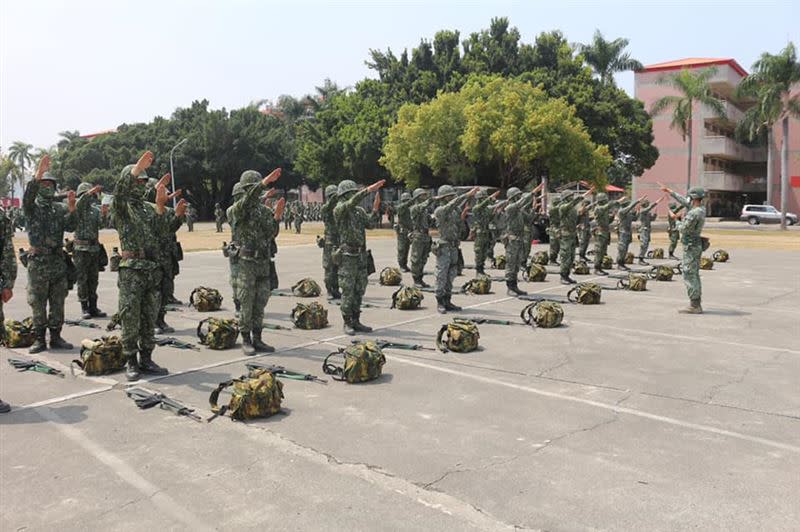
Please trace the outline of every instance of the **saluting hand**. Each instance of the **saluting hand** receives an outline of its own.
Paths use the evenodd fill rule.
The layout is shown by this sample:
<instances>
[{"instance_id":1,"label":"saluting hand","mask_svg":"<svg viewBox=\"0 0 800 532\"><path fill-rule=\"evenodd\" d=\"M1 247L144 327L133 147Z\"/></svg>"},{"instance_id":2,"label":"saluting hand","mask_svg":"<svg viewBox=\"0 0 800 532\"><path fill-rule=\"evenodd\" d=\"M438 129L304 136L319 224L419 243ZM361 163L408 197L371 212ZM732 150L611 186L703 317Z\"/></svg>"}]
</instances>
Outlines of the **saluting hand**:
<instances>
[{"instance_id":1,"label":"saluting hand","mask_svg":"<svg viewBox=\"0 0 800 532\"><path fill-rule=\"evenodd\" d=\"M367 187L368 192L374 192L378 190L384 186L386 182L386 180L384 179L374 183Z\"/></svg>"},{"instance_id":2,"label":"saluting hand","mask_svg":"<svg viewBox=\"0 0 800 532\"><path fill-rule=\"evenodd\" d=\"M490 196L490 198L495 199L497 199L502 191L498 190Z\"/></svg>"},{"instance_id":3,"label":"saluting hand","mask_svg":"<svg viewBox=\"0 0 800 532\"><path fill-rule=\"evenodd\" d=\"M166 187L170 184L171 180L171 175L170 173L166 173L165 175L161 177L156 186L157 187L161 186Z\"/></svg>"},{"instance_id":4,"label":"saluting hand","mask_svg":"<svg viewBox=\"0 0 800 532\"><path fill-rule=\"evenodd\" d=\"M178 189L173 193L168 195L168 200L171 200L175 198L178 198L182 196L182 189Z\"/></svg>"},{"instance_id":5,"label":"saluting hand","mask_svg":"<svg viewBox=\"0 0 800 532\"><path fill-rule=\"evenodd\" d=\"M76 195L75 191L74 191L69 190L67 194L67 203L68 211L71 213L75 211L76 209L77 200L76 199Z\"/></svg>"},{"instance_id":6,"label":"saluting hand","mask_svg":"<svg viewBox=\"0 0 800 532\"><path fill-rule=\"evenodd\" d=\"M51 162L49 155L46 154L40 159L35 176L35 180L41 180L45 173L49 170Z\"/></svg>"},{"instance_id":7,"label":"saluting hand","mask_svg":"<svg viewBox=\"0 0 800 532\"><path fill-rule=\"evenodd\" d=\"M176 206L175 211L176 216L179 217L184 217L188 204L185 199L181 199Z\"/></svg>"},{"instance_id":8,"label":"saluting hand","mask_svg":"<svg viewBox=\"0 0 800 532\"><path fill-rule=\"evenodd\" d=\"M158 207L163 208L166 204L168 199L168 195L167 190L165 185L161 184L156 186L156 193L155 202Z\"/></svg>"},{"instance_id":9,"label":"saluting hand","mask_svg":"<svg viewBox=\"0 0 800 532\"><path fill-rule=\"evenodd\" d=\"M137 162L134 168L131 172L134 177L137 177L144 171L152 165L154 158L154 154L149 150L144 152L144 153Z\"/></svg>"},{"instance_id":10,"label":"saluting hand","mask_svg":"<svg viewBox=\"0 0 800 532\"><path fill-rule=\"evenodd\" d=\"M277 202L275 209L274 219L279 222L282 218L284 213L286 203L286 199L282 197Z\"/></svg>"},{"instance_id":11,"label":"saluting hand","mask_svg":"<svg viewBox=\"0 0 800 532\"><path fill-rule=\"evenodd\" d=\"M282 168L276 168L262 180L262 186L266 186L276 181L280 178L282 172Z\"/></svg>"},{"instance_id":12,"label":"saluting hand","mask_svg":"<svg viewBox=\"0 0 800 532\"><path fill-rule=\"evenodd\" d=\"M101 192L102 192L103 189L101 185L96 185L88 191L87 194L91 195L95 195Z\"/></svg>"}]
</instances>

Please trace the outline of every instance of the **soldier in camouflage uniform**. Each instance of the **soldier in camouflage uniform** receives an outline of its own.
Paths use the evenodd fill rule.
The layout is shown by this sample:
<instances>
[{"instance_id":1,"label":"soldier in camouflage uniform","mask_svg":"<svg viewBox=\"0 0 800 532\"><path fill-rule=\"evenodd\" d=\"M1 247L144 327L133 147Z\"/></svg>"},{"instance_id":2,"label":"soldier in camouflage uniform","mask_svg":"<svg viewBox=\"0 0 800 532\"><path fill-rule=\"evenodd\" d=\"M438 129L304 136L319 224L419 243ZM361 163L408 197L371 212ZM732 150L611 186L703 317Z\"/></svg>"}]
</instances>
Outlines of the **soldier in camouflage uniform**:
<instances>
[{"instance_id":1,"label":"soldier in camouflage uniform","mask_svg":"<svg viewBox=\"0 0 800 532\"><path fill-rule=\"evenodd\" d=\"M595 234L594 257L594 273L600 275L607 275L602 266L603 258L606 256L611 237L610 226L613 215L612 212L622 200L609 201L607 193L598 193L596 199L593 214L596 223Z\"/></svg>"},{"instance_id":2,"label":"soldier in camouflage uniform","mask_svg":"<svg viewBox=\"0 0 800 532\"><path fill-rule=\"evenodd\" d=\"M358 332L369 332L373 329L361 323L360 318L362 299L366 289L368 277L367 271L368 259L366 244L366 230L370 224L370 216L359 204L369 194L378 190L384 185L385 180L379 181L359 191L354 181L344 180L339 184L337 192L338 202L334 210L334 217L339 235L339 245L334 258L338 263L339 285L342 297L340 307L344 322L344 333L351 336ZM373 207L373 211L380 209L380 195L377 194Z\"/></svg>"},{"instance_id":3,"label":"soldier in camouflage uniform","mask_svg":"<svg viewBox=\"0 0 800 532\"><path fill-rule=\"evenodd\" d=\"M262 203L262 196L269 184L278 180L282 170L278 168L263 178L259 172L249 169L241 175L239 183L244 191L243 196L230 207L231 224L235 232L233 241L238 246L237 298L241 306L239 324L242 340L243 354L250 356L260 352L274 352L274 348L262 341L262 336L264 309L271 294L270 275L271 241L277 233L279 221L285 206L285 200L280 199L274 211Z\"/></svg>"},{"instance_id":4,"label":"soldier in camouflage uniform","mask_svg":"<svg viewBox=\"0 0 800 532\"><path fill-rule=\"evenodd\" d=\"M17 263L12 239L14 235L14 221L10 219L4 211L0 208L0 247L0 340L4 340L5 329L2 325L5 321L3 309L3 305L11 300L17 274ZM6 413L11 410L10 406L0 399L0 413Z\"/></svg>"},{"instance_id":5,"label":"soldier in camouflage uniform","mask_svg":"<svg viewBox=\"0 0 800 532\"><path fill-rule=\"evenodd\" d=\"M638 264L644 265L648 265L645 259L650 244L652 221L656 219L657 214L652 212L663 199L663 196L651 205L647 199L642 200L638 208L640 225L639 230L640 247L638 259Z\"/></svg>"},{"instance_id":6,"label":"soldier in camouflage uniform","mask_svg":"<svg viewBox=\"0 0 800 532\"><path fill-rule=\"evenodd\" d=\"M323 265L325 285L329 300L341 299L338 280L338 268L333 259L333 255L339 244L339 240L336 222L334 216L334 210L337 204L337 199L338 189L337 185L329 185L325 190L325 194L326 200L322 207L322 218L324 225Z\"/></svg>"},{"instance_id":7,"label":"soldier in camouflage uniform","mask_svg":"<svg viewBox=\"0 0 800 532\"><path fill-rule=\"evenodd\" d=\"M643 198L635 201L631 200L625 204L621 205L617 213L618 223L618 228L617 267L622 270L629 270L625 263L625 259L632 239L632 222L636 215L634 210Z\"/></svg>"},{"instance_id":8,"label":"soldier in camouflage uniform","mask_svg":"<svg viewBox=\"0 0 800 532\"><path fill-rule=\"evenodd\" d=\"M97 306L97 292L100 263L99 255L101 251L98 239L100 228L106 225L108 214L108 206L98 206L96 195L103 189L99 186L93 186L88 183L81 183L77 188L76 226L74 236L74 245L73 258L76 269L78 297L81 304L83 319L89 319L93 317L105 317L106 313L99 310Z\"/></svg>"},{"instance_id":9,"label":"soldier in camouflage uniform","mask_svg":"<svg viewBox=\"0 0 800 532\"><path fill-rule=\"evenodd\" d=\"M225 220L225 212L219 203L215 203L214 213L216 228L216 232L219 233L223 232L223 224Z\"/></svg>"},{"instance_id":10,"label":"soldier in camouflage uniform","mask_svg":"<svg viewBox=\"0 0 800 532\"><path fill-rule=\"evenodd\" d=\"M551 263L557 263L560 250L560 217L559 210L561 198L556 198L553 202L548 212L549 220L548 230L547 230L549 237L549 259Z\"/></svg>"},{"instance_id":11,"label":"soldier in camouflage uniform","mask_svg":"<svg viewBox=\"0 0 800 532\"><path fill-rule=\"evenodd\" d=\"M191 203L187 208L186 217L186 221L189 233L194 231L194 224L197 219L198 214L196 208Z\"/></svg>"},{"instance_id":12,"label":"soldier in camouflage uniform","mask_svg":"<svg viewBox=\"0 0 800 532\"><path fill-rule=\"evenodd\" d=\"M152 361L152 353L155 347L154 329L159 306L159 290L161 279L161 271L158 261L159 252L158 248L160 225L166 223L165 217L168 194L166 188L171 178L169 174L164 175L156 186L155 205L144 200L147 189L147 178L146 169L152 164L154 157L152 152L146 151L135 165L126 165L116 183L111 211L112 220L119 234L121 257L118 276L119 304L118 310L122 329L122 349L127 361L127 380L138 380L140 373L164 375L169 372ZM187 205L182 199L176 207L177 214L183 215Z\"/></svg>"},{"instance_id":13,"label":"soldier in camouflage uniform","mask_svg":"<svg viewBox=\"0 0 800 532\"><path fill-rule=\"evenodd\" d=\"M679 217L668 216L668 235L670 243L669 248L668 257L671 259L679 259L673 254L676 248L680 238L680 234L677 228L677 221ZM669 203L669 211L677 215L684 207L675 203Z\"/></svg>"},{"instance_id":14,"label":"soldier in camouflage uniform","mask_svg":"<svg viewBox=\"0 0 800 532\"><path fill-rule=\"evenodd\" d=\"M494 237L492 233L490 224L494 215L494 203L500 192L499 190L490 196L487 196L486 191L482 189L477 192L476 197L477 203L472 209L472 216L471 221L475 234L474 244L475 266L477 274L485 274L485 263L489 255L489 249L494 246Z\"/></svg>"},{"instance_id":15,"label":"soldier in camouflage uniform","mask_svg":"<svg viewBox=\"0 0 800 532\"><path fill-rule=\"evenodd\" d=\"M576 281L570 277L575 257L575 250L577 243L577 228L578 218L587 207L577 207L584 199L594 192L594 187L582 195L576 193L566 192L563 197L559 207L560 231L560 276L562 284L574 284Z\"/></svg>"},{"instance_id":16,"label":"soldier in camouflage uniform","mask_svg":"<svg viewBox=\"0 0 800 532\"><path fill-rule=\"evenodd\" d=\"M28 304L31 306L35 341L28 351L33 354L46 350L45 329L50 329L50 349L72 349L72 345L61 338L61 331L64 321L64 302L68 292L67 265L63 249L64 231L74 231L76 220L76 199L74 191L69 192L67 205L55 201L56 181L49 173L44 173L49 169L50 161L48 156L43 156L35 177L26 187L23 198L23 210L25 215L30 247L28 251Z\"/></svg>"},{"instance_id":17,"label":"soldier in camouflage uniform","mask_svg":"<svg viewBox=\"0 0 800 532\"><path fill-rule=\"evenodd\" d=\"M527 294L518 287L518 272L522 266L524 245L522 241L524 237L524 226L526 222L524 210L531 200L532 192L523 194L519 188L513 187L506 192L506 202L502 207L505 220L505 233L502 238L505 248L506 265L505 270L505 277L508 295L514 296Z\"/></svg>"},{"instance_id":18,"label":"soldier in camouflage uniform","mask_svg":"<svg viewBox=\"0 0 800 532\"><path fill-rule=\"evenodd\" d=\"M436 289L437 309L439 313L462 310L452 303L452 284L458 273L459 250L463 223L467 213L466 203L479 191L478 187L473 188L467 193L459 196L454 188L449 185L442 185L438 191L437 201L447 202L435 209L434 214L439 232L439 237L434 245L436 260Z\"/></svg>"},{"instance_id":19,"label":"soldier in camouflage uniform","mask_svg":"<svg viewBox=\"0 0 800 532\"><path fill-rule=\"evenodd\" d=\"M408 258L410 246L410 237L413 227L410 210L414 201L410 193L404 191L396 207L397 223L394 227L397 237L397 258L400 269L405 272L409 272L408 263Z\"/></svg>"},{"instance_id":20,"label":"soldier in camouflage uniform","mask_svg":"<svg viewBox=\"0 0 800 532\"><path fill-rule=\"evenodd\" d=\"M294 203L292 215L295 233L300 234L302 225L304 219L303 204L299 200Z\"/></svg>"},{"instance_id":21,"label":"soldier in camouflage uniform","mask_svg":"<svg viewBox=\"0 0 800 532\"><path fill-rule=\"evenodd\" d=\"M235 247L235 245L229 245L228 250L229 268L230 274L229 278L232 289L236 318L240 318L241 305L238 296L237 282L238 274L238 263L239 265L238 251ZM245 191L240 182L234 184L232 191L232 200L234 204L243 197ZM232 205L226 212L226 218L231 228L232 240L232 244L234 243L237 232L233 222L233 218L231 214Z\"/></svg>"},{"instance_id":22,"label":"soldier in camouflage uniform","mask_svg":"<svg viewBox=\"0 0 800 532\"><path fill-rule=\"evenodd\" d=\"M705 220L705 208L702 203L706 191L701 187L694 187L689 190L688 197L683 197L662 184L661 189L669 194L682 206L687 210L683 220L676 223L680 233L683 250L682 269L683 279L686 286L690 304L686 309L682 309L678 312L692 314L702 314L703 310L701 305L702 295L702 287L699 272L699 265L703 250L701 235ZM670 212L669 216L674 219L678 217L677 213Z\"/></svg>"},{"instance_id":23,"label":"soldier in camouflage uniform","mask_svg":"<svg viewBox=\"0 0 800 532\"><path fill-rule=\"evenodd\" d=\"M590 215L594 206L593 204L585 200L583 203L584 208L580 213L578 217L578 255L581 260L588 262L587 251L591 238L591 219Z\"/></svg>"},{"instance_id":24,"label":"soldier in camouflage uniform","mask_svg":"<svg viewBox=\"0 0 800 532\"><path fill-rule=\"evenodd\" d=\"M416 188L412 195L414 202L410 210L413 231L410 236L411 244L411 271L415 286L421 288L430 287L423 279L425 266L431 250L432 240L430 233L430 225L431 221L430 210L433 200L429 196L428 192L421 188Z\"/></svg>"},{"instance_id":25,"label":"soldier in camouflage uniform","mask_svg":"<svg viewBox=\"0 0 800 532\"><path fill-rule=\"evenodd\" d=\"M387 203L385 209L385 214L387 218L388 223L390 227L394 227L395 221L395 214L396 216L394 205L390 203Z\"/></svg>"}]
</instances>

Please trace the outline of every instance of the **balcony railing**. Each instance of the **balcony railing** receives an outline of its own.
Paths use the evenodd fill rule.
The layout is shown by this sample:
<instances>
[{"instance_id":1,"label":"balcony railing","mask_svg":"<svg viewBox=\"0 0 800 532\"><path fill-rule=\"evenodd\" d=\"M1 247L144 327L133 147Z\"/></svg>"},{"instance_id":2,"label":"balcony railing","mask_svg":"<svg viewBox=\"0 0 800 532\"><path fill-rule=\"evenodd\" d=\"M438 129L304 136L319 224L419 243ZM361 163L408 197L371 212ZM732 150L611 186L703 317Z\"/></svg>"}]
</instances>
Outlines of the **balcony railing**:
<instances>
[{"instance_id":1,"label":"balcony railing","mask_svg":"<svg viewBox=\"0 0 800 532\"><path fill-rule=\"evenodd\" d=\"M744 113L731 103L728 100L723 102L725 112L725 116L724 120L734 125L743 119ZM716 121L721 120L713 112L710 107L704 105L701 107L703 119L707 120Z\"/></svg>"},{"instance_id":2,"label":"balcony railing","mask_svg":"<svg viewBox=\"0 0 800 532\"><path fill-rule=\"evenodd\" d=\"M723 171L704 171L702 174L702 183L704 187L709 190L740 192L751 192L762 191L766 189L766 179L762 178L748 176L744 176Z\"/></svg>"},{"instance_id":3,"label":"balcony railing","mask_svg":"<svg viewBox=\"0 0 800 532\"><path fill-rule=\"evenodd\" d=\"M719 158L749 162L762 162L766 161L766 148L751 148L743 145L730 138L723 136L707 136L703 138L701 149L704 155L711 156L715 156Z\"/></svg>"}]
</instances>

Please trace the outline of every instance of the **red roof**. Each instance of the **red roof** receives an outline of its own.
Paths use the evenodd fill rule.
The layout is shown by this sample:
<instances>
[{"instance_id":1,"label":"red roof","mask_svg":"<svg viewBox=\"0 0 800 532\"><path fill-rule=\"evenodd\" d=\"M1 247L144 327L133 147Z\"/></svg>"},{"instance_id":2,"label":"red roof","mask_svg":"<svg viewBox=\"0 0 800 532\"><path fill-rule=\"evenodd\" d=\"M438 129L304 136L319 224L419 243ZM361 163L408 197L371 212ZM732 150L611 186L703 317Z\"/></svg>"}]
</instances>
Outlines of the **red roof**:
<instances>
[{"instance_id":1,"label":"red roof","mask_svg":"<svg viewBox=\"0 0 800 532\"><path fill-rule=\"evenodd\" d=\"M653 72L675 70L680 70L686 68L699 68L717 65L728 65L743 77L747 76L747 72L732 58L686 58L683 59L659 63L645 66L640 72Z\"/></svg>"},{"instance_id":2,"label":"red roof","mask_svg":"<svg viewBox=\"0 0 800 532\"><path fill-rule=\"evenodd\" d=\"M118 132L117 131L116 129L108 129L110 130L106 130L94 133L80 135L80 138L89 139L102 135L114 133Z\"/></svg>"},{"instance_id":3,"label":"red roof","mask_svg":"<svg viewBox=\"0 0 800 532\"><path fill-rule=\"evenodd\" d=\"M606 184L606 192L624 192L624 189L613 185L608 184L607 186ZM586 181L581 180L580 184L586 188L590 188L592 186Z\"/></svg>"}]
</instances>

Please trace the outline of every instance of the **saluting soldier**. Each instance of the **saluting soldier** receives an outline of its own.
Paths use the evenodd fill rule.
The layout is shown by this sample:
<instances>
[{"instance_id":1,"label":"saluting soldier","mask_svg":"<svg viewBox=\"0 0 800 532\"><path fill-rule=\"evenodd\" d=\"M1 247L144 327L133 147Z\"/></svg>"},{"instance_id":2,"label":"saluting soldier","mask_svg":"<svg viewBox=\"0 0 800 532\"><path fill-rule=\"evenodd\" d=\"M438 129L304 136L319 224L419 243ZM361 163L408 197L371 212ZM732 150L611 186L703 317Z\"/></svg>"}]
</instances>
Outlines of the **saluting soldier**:
<instances>
[{"instance_id":1,"label":"saluting soldier","mask_svg":"<svg viewBox=\"0 0 800 532\"><path fill-rule=\"evenodd\" d=\"M668 216L667 220L668 222L668 226L667 230L670 243L669 247L668 256L671 259L678 259L674 254L676 248L680 238L680 234L677 228L677 222L680 218L678 217ZM675 203L669 203L669 211L677 215L684 207Z\"/></svg>"},{"instance_id":2,"label":"saluting soldier","mask_svg":"<svg viewBox=\"0 0 800 532\"><path fill-rule=\"evenodd\" d=\"M108 212L108 205L98 206L97 195L103 190L100 185L93 186L89 183L82 183L77 187L76 225L73 242L74 246L73 257L76 269L78 298L81 304L83 320L107 315L96 307L98 298L97 292L100 266L100 258L99 229L107 224Z\"/></svg>"},{"instance_id":3,"label":"saluting soldier","mask_svg":"<svg viewBox=\"0 0 800 532\"><path fill-rule=\"evenodd\" d=\"M341 299L341 294L339 289L338 274L338 268L333 259L333 254L339 245L339 237L334 214L334 210L337 204L338 190L337 185L328 185L325 190L325 196L326 200L322 207L322 218L324 225L323 260L324 278L328 300Z\"/></svg>"},{"instance_id":4,"label":"saluting soldier","mask_svg":"<svg viewBox=\"0 0 800 532\"><path fill-rule=\"evenodd\" d=\"M651 205L648 199L643 199L639 206L639 220L640 224L639 231L640 247L638 259L638 264L645 265L649 264L645 260L648 249L650 244L652 221L656 219L657 214L653 211L662 200L663 196Z\"/></svg>"},{"instance_id":5,"label":"saluting soldier","mask_svg":"<svg viewBox=\"0 0 800 532\"><path fill-rule=\"evenodd\" d=\"M436 243L436 289L437 309L439 313L462 310L452 303L452 284L458 273L459 251L462 227L468 210L465 206L470 199L478 192L479 188L475 187L465 194L459 196L454 188L449 185L441 185L436 200L444 203L435 209L434 214L439 232L439 236Z\"/></svg>"},{"instance_id":6,"label":"saluting soldier","mask_svg":"<svg viewBox=\"0 0 800 532\"><path fill-rule=\"evenodd\" d=\"M412 195L414 202L410 211L413 230L410 237L411 243L411 271L415 287L424 288L430 287L423 279L425 266L431 250L432 240L430 233L430 226L431 222L430 209L433 201L428 192L421 188L416 188Z\"/></svg>"},{"instance_id":7,"label":"saluting soldier","mask_svg":"<svg viewBox=\"0 0 800 532\"><path fill-rule=\"evenodd\" d=\"M414 201L410 193L404 192L401 196L396 208L397 220L397 224L393 226L397 235L397 258L400 269L405 272L409 272L408 261L409 252L411 244L410 237L413 227L410 210Z\"/></svg>"}]
</instances>

